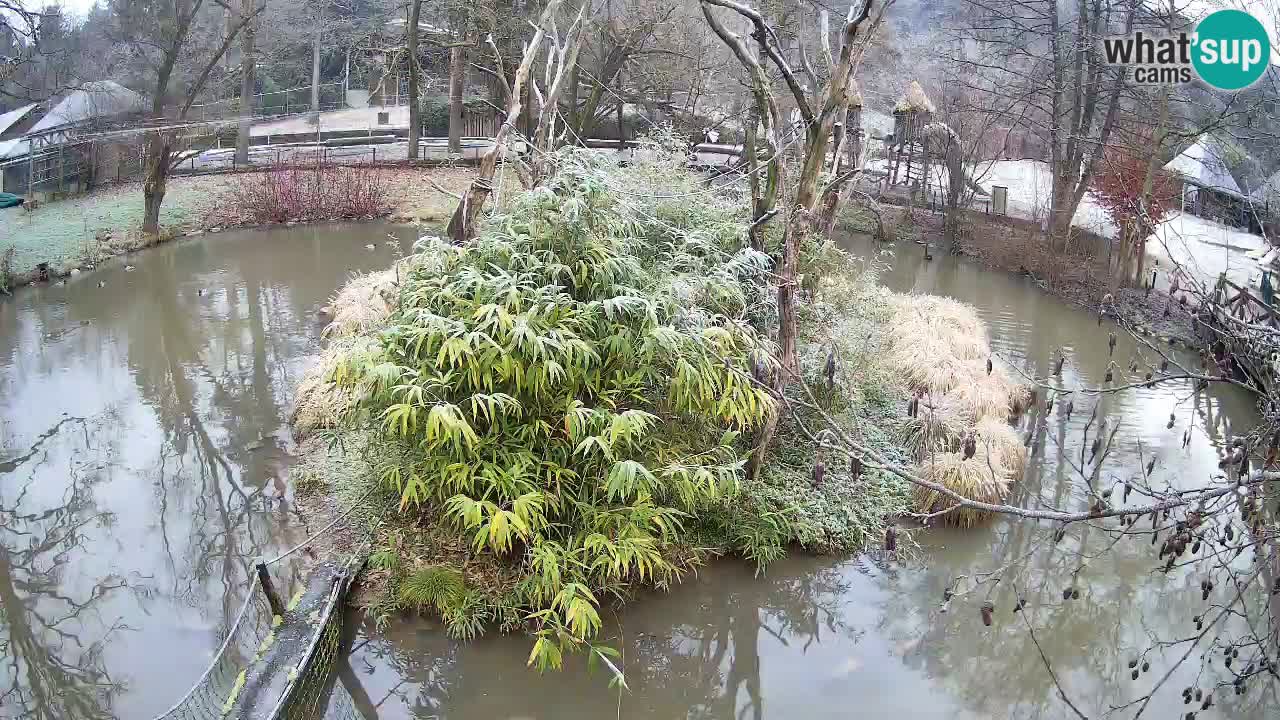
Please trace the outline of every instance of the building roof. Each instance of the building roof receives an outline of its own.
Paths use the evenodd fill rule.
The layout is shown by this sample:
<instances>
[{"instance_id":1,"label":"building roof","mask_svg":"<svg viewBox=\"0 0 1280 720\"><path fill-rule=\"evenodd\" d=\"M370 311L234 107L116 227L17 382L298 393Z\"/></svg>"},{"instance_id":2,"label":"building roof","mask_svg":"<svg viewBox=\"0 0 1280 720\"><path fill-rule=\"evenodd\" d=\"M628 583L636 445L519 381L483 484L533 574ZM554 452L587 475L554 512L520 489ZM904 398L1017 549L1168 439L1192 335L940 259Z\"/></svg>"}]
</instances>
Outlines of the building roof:
<instances>
[{"instance_id":1,"label":"building roof","mask_svg":"<svg viewBox=\"0 0 1280 720\"><path fill-rule=\"evenodd\" d=\"M20 157L26 155L29 145L28 141L21 138L0 141L0 162L16 157Z\"/></svg>"},{"instance_id":2,"label":"building roof","mask_svg":"<svg viewBox=\"0 0 1280 720\"><path fill-rule=\"evenodd\" d=\"M141 95L112 81L97 81L86 83L80 87L67 93L38 121L33 125L27 134L35 134L65 125L74 124L93 118L115 116L143 109L144 103Z\"/></svg>"},{"instance_id":3,"label":"building roof","mask_svg":"<svg viewBox=\"0 0 1280 720\"><path fill-rule=\"evenodd\" d=\"M902 97L898 100L894 108L894 113L904 113L922 111L933 113L936 109L932 101L928 98L919 82L913 80Z\"/></svg>"},{"instance_id":4,"label":"building roof","mask_svg":"<svg viewBox=\"0 0 1280 720\"><path fill-rule=\"evenodd\" d=\"M1243 199L1244 195L1230 172L1216 147L1206 136L1202 134L1197 141L1165 165L1165 169L1178 174L1191 184L1207 189Z\"/></svg>"},{"instance_id":5,"label":"building roof","mask_svg":"<svg viewBox=\"0 0 1280 720\"><path fill-rule=\"evenodd\" d=\"M24 119L37 106L36 102L0 115L0 134L4 133L17 123Z\"/></svg>"}]
</instances>

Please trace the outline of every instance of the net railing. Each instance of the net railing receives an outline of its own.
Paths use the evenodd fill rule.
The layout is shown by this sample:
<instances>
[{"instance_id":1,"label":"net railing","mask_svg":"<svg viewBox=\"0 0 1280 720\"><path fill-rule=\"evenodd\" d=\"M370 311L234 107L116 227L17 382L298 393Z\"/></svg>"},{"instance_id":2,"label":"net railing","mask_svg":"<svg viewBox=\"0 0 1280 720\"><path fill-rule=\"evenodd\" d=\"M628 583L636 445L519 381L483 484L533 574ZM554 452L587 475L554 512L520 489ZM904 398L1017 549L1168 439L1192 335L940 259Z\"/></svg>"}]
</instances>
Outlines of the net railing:
<instances>
[{"instance_id":1,"label":"net railing","mask_svg":"<svg viewBox=\"0 0 1280 720\"><path fill-rule=\"evenodd\" d=\"M327 712L342 647L343 612L342 601L352 578L345 572L335 580L329 601L322 611L321 622L314 635L313 643L296 668L296 673L283 694L277 709L271 716L272 720L317 720L334 716Z\"/></svg>"},{"instance_id":2,"label":"net railing","mask_svg":"<svg viewBox=\"0 0 1280 720\"><path fill-rule=\"evenodd\" d=\"M224 640L205 672L184 696L167 710L157 716L155 720L219 720L228 716L253 660L272 633L274 622L274 615L266 595L257 583L248 584L246 598L228 630Z\"/></svg>"},{"instance_id":3,"label":"net railing","mask_svg":"<svg viewBox=\"0 0 1280 720\"><path fill-rule=\"evenodd\" d=\"M326 717L326 708L334 704L330 690L340 658L345 597L368 549L368 539L336 568L323 564L312 573L311 588L317 582L328 582L323 593L310 592L306 584L290 598L280 592L292 592L296 583L271 576L270 570L289 567L282 562L333 529L347 517L345 512L313 535L273 559L260 561L255 565L259 573L246 579L246 596L205 672L177 702L153 720L220 720L224 718L252 718L310 720ZM286 636L302 640L287 643ZM333 717L362 717L342 714Z\"/></svg>"}]
</instances>

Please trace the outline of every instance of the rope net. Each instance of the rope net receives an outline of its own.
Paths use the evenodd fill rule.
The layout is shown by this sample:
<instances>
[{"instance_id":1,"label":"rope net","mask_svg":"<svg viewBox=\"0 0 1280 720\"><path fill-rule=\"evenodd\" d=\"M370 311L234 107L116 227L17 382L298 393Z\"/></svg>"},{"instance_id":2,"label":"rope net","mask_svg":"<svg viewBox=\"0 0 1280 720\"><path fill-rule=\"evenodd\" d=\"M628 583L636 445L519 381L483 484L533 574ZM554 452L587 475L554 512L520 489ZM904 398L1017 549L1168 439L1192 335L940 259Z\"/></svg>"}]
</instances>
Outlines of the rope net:
<instances>
[{"instance_id":1,"label":"rope net","mask_svg":"<svg viewBox=\"0 0 1280 720\"><path fill-rule=\"evenodd\" d=\"M316 628L315 642L311 652L300 661L301 668L282 698L280 709L276 716L282 720L320 720L324 718L361 718L358 714L334 714L342 710L332 701L336 696L332 692L335 686L336 669L341 659L344 613L342 607L348 580L347 576L340 576L335 581L331 602L321 610L321 625Z\"/></svg>"},{"instance_id":2,"label":"rope net","mask_svg":"<svg viewBox=\"0 0 1280 720\"><path fill-rule=\"evenodd\" d=\"M336 668L342 660L343 608L354 568L325 565L314 569L310 580L290 596L281 596L278 591L292 588L270 577L271 595L255 577L246 588L248 594L208 668L182 699L154 720L319 720L323 718L363 718L346 692L335 691Z\"/></svg>"},{"instance_id":3,"label":"rope net","mask_svg":"<svg viewBox=\"0 0 1280 720\"><path fill-rule=\"evenodd\" d=\"M274 618L268 599L256 582L247 587L248 594L238 614L226 634L224 642L205 673L181 699L155 720L217 720L228 717L256 656L272 635Z\"/></svg>"}]
</instances>

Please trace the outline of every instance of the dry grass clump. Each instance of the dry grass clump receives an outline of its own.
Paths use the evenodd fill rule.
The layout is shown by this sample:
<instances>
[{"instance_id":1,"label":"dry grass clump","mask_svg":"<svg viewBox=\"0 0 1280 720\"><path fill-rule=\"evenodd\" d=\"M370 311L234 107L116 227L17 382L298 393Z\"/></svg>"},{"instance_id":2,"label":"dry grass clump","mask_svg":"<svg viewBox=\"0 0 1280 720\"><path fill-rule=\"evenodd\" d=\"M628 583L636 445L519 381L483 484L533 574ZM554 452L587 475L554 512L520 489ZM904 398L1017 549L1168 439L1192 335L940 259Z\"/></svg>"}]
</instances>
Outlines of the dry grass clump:
<instances>
[{"instance_id":1,"label":"dry grass clump","mask_svg":"<svg viewBox=\"0 0 1280 720\"><path fill-rule=\"evenodd\" d=\"M413 255L401 260L388 270L354 276L332 300L328 308L333 319L323 332L329 343L316 362L307 370L298 386L292 417L294 433L304 438L317 430L335 428L357 400L359 389L340 386L332 381L334 373L374 350L371 339L390 316L399 292L399 279L425 261L421 255Z\"/></svg>"},{"instance_id":2,"label":"dry grass clump","mask_svg":"<svg viewBox=\"0 0 1280 720\"><path fill-rule=\"evenodd\" d=\"M1003 470L1003 459L981 448L967 461L961 453L944 453L933 456L918 470L922 478L941 485L969 499L993 504L1002 502L1007 496L1012 480ZM955 508L936 519L941 523L966 528L981 524L990 514L986 512L964 507L957 507L953 499L937 491L915 485L914 496L918 512L933 513Z\"/></svg>"},{"instance_id":3,"label":"dry grass clump","mask_svg":"<svg viewBox=\"0 0 1280 720\"><path fill-rule=\"evenodd\" d=\"M976 445L978 449L987 451L1000 466L1007 469L1020 470L1026 459L1026 449L1014 428L999 418L988 416L980 420L973 429L976 434ZM1014 480L1014 474L1009 478Z\"/></svg>"},{"instance_id":4,"label":"dry grass clump","mask_svg":"<svg viewBox=\"0 0 1280 720\"><path fill-rule=\"evenodd\" d=\"M890 300L892 316L889 322L886 362L901 373L907 385L920 399L917 417L907 419L900 436L922 464L921 474L966 497L993 503L1002 501L1025 461L1025 452L1009 420L1024 410L1030 399L1030 388L1015 380L997 366L988 374L987 364L992 355L985 326L971 306L949 298L899 294ZM916 489L916 500L920 512L936 512L954 503L936 491ZM965 509L941 516L944 523L972 526L987 513ZM966 437L972 437L977 450L968 461L961 454Z\"/></svg>"},{"instance_id":5,"label":"dry grass clump","mask_svg":"<svg viewBox=\"0 0 1280 720\"><path fill-rule=\"evenodd\" d=\"M926 396L921 399L919 411L915 417L908 417L900 428L899 436L902 442L918 460L922 460L935 452L946 452L958 449L958 441L969 425L945 395L936 399Z\"/></svg>"},{"instance_id":6,"label":"dry grass clump","mask_svg":"<svg viewBox=\"0 0 1280 720\"><path fill-rule=\"evenodd\" d=\"M326 337L346 337L364 333L385 322L391 313L397 292L397 277L394 269L359 275L353 278L342 289L330 304L333 319L324 331Z\"/></svg>"},{"instance_id":7,"label":"dry grass clump","mask_svg":"<svg viewBox=\"0 0 1280 720\"><path fill-rule=\"evenodd\" d=\"M983 418L989 416L1007 419L1022 413L1030 396L1030 389L1024 384L1014 381L1002 372L995 371L990 375L985 374L985 360L977 376L957 384L946 393L947 404L962 415L971 425Z\"/></svg>"},{"instance_id":8,"label":"dry grass clump","mask_svg":"<svg viewBox=\"0 0 1280 720\"><path fill-rule=\"evenodd\" d=\"M985 327L970 306L950 298L919 295L894 295L890 302L893 312L889 335L889 362L904 373L910 389L938 394L947 392L958 384L976 378L975 371L985 372L985 363L990 354Z\"/></svg>"},{"instance_id":9,"label":"dry grass clump","mask_svg":"<svg viewBox=\"0 0 1280 720\"><path fill-rule=\"evenodd\" d=\"M356 335L369 335L384 324L390 316L399 295L401 279L420 267L442 261L434 245L427 245L418 252L403 258L386 270L353 276L332 300L328 308L332 315L332 320L323 332L326 338L350 337ZM430 242L439 242L436 238Z\"/></svg>"},{"instance_id":10,"label":"dry grass clump","mask_svg":"<svg viewBox=\"0 0 1280 720\"><path fill-rule=\"evenodd\" d=\"M914 112L918 111L935 112L936 108L932 102L927 96L919 82L913 80L909 85L903 96L896 102L894 112Z\"/></svg>"},{"instance_id":11,"label":"dry grass clump","mask_svg":"<svg viewBox=\"0 0 1280 720\"><path fill-rule=\"evenodd\" d=\"M304 374L298 386L291 421L295 433L299 438L306 437L318 430L337 428L345 414L355 405L358 393L355 388L342 386L332 381L334 375L344 364L353 363L358 355L374 351L370 339L347 336L331 340L316 362Z\"/></svg>"}]
</instances>

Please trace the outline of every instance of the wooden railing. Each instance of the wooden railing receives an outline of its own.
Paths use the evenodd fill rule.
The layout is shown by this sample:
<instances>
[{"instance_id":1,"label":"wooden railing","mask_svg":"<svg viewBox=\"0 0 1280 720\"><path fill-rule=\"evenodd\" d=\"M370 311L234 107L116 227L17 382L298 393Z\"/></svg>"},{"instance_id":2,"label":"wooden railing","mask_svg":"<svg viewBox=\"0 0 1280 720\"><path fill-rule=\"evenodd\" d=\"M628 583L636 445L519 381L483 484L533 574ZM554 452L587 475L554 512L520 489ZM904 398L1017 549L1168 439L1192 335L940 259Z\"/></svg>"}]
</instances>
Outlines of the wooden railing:
<instances>
[{"instance_id":1,"label":"wooden railing","mask_svg":"<svg viewBox=\"0 0 1280 720\"><path fill-rule=\"evenodd\" d=\"M1224 277L1220 279L1219 292L1215 294L1215 308L1222 310L1232 317L1246 322L1280 328L1280 318L1275 307L1267 303L1248 289L1240 286Z\"/></svg>"}]
</instances>

